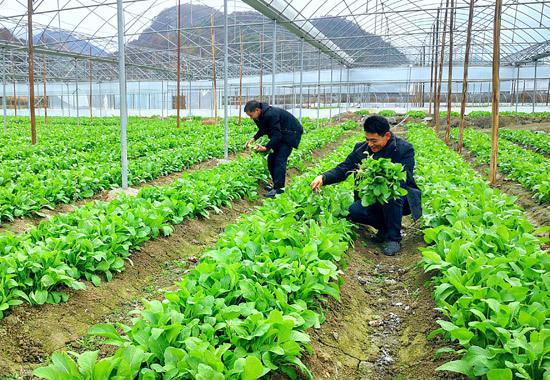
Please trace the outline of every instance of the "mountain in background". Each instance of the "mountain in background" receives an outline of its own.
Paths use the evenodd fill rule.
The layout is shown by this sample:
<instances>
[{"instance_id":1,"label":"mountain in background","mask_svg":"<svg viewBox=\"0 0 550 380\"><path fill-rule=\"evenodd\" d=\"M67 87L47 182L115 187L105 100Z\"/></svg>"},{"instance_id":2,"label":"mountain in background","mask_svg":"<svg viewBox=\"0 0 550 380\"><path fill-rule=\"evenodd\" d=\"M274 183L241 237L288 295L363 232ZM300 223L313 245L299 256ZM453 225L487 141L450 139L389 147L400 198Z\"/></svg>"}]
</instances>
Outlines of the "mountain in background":
<instances>
[{"instance_id":1,"label":"mountain in background","mask_svg":"<svg viewBox=\"0 0 550 380\"><path fill-rule=\"evenodd\" d=\"M408 63L408 59L403 53L380 37L366 32L353 22L344 18L335 17L327 19L314 19L310 22L335 44L342 49L358 53L354 57L356 65L383 66L402 65ZM183 4L180 8L182 28L197 27L192 33L183 33L182 45L184 54L208 57L211 41L211 15L213 15L214 25L223 25L223 13L204 5ZM153 20L150 26L146 29L134 40L130 42L129 46L157 49L174 49L174 45L177 41L177 31L165 31L177 28L177 15L175 7L170 7L160 12ZM263 26L264 30L262 34L262 25L245 25L237 28L229 27L229 41L238 41L242 31L245 51L250 49L250 54L256 53L259 49L260 34L266 35L269 40L263 46L264 52L269 58L272 46L269 41L272 34L272 26ZM265 24L267 19L257 11L234 12L229 15L230 24ZM298 40L295 35L283 28L278 28L277 38L281 40ZM224 43L223 29L217 27L215 39L218 46ZM299 62L298 51L284 51L285 59L294 59ZM231 55L232 63L238 63L238 56ZM239 49L234 44L233 49Z\"/></svg>"},{"instance_id":2,"label":"mountain in background","mask_svg":"<svg viewBox=\"0 0 550 380\"><path fill-rule=\"evenodd\" d=\"M2 27L1 29L0 27L0 41L4 41L12 43L21 44L25 42L21 40L14 36L11 32L11 31L6 28Z\"/></svg>"},{"instance_id":3,"label":"mountain in background","mask_svg":"<svg viewBox=\"0 0 550 380\"><path fill-rule=\"evenodd\" d=\"M110 54L87 41L83 40L67 31L49 30L45 29L33 35L33 42L35 46L44 45L48 46L55 50L76 53L85 55L100 56L106 56Z\"/></svg>"}]
</instances>

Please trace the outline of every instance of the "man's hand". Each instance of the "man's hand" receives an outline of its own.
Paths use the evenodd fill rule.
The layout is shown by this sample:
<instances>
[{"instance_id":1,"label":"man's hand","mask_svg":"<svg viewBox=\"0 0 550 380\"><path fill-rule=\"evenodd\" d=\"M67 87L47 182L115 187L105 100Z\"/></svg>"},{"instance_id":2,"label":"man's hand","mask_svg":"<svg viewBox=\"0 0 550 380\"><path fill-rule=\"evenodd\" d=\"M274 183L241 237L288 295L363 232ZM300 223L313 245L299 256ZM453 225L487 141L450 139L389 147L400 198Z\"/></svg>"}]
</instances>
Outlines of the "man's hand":
<instances>
[{"instance_id":1,"label":"man's hand","mask_svg":"<svg viewBox=\"0 0 550 380\"><path fill-rule=\"evenodd\" d=\"M253 139L248 140L245 145L245 149L248 149L251 144L255 142L256 141L252 138Z\"/></svg>"},{"instance_id":2,"label":"man's hand","mask_svg":"<svg viewBox=\"0 0 550 380\"><path fill-rule=\"evenodd\" d=\"M314 191L318 191L323 184L323 177L321 174L314 179L310 185L311 189Z\"/></svg>"},{"instance_id":3,"label":"man's hand","mask_svg":"<svg viewBox=\"0 0 550 380\"><path fill-rule=\"evenodd\" d=\"M259 145L256 148L256 152L264 152L268 150L265 146Z\"/></svg>"}]
</instances>

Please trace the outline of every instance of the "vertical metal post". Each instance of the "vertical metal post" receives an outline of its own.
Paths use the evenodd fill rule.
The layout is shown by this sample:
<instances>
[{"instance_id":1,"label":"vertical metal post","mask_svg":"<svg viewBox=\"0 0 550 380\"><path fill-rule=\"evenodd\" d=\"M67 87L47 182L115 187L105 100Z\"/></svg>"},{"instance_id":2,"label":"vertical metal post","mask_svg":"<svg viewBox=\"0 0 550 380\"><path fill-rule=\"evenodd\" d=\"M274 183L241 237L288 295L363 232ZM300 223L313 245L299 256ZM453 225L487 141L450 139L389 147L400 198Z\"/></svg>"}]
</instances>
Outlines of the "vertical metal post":
<instances>
[{"instance_id":1,"label":"vertical metal post","mask_svg":"<svg viewBox=\"0 0 550 380\"><path fill-rule=\"evenodd\" d=\"M329 113L329 117L331 120L332 116L332 101L333 89L332 85L333 81L333 60L331 57L330 62L330 94Z\"/></svg>"},{"instance_id":2,"label":"vertical metal post","mask_svg":"<svg viewBox=\"0 0 550 380\"><path fill-rule=\"evenodd\" d=\"M2 93L3 93L2 97L3 119L3 124L4 134L8 133L7 132L7 126L6 93L6 62L5 51L6 50L2 49L2 89L3 87Z\"/></svg>"},{"instance_id":3,"label":"vertical metal post","mask_svg":"<svg viewBox=\"0 0 550 380\"><path fill-rule=\"evenodd\" d=\"M192 84L191 71L189 74L189 116L192 116Z\"/></svg>"},{"instance_id":4,"label":"vertical metal post","mask_svg":"<svg viewBox=\"0 0 550 380\"><path fill-rule=\"evenodd\" d=\"M137 98L137 100L138 116L141 117L141 97L140 84L140 80L138 80L137 83L137 88L138 86L137 92L136 100Z\"/></svg>"},{"instance_id":5,"label":"vertical metal post","mask_svg":"<svg viewBox=\"0 0 550 380\"><path fill-rule=\"evenodd\" d=\"M262 34L260 37L260 66L259 85L259 101L262 102L263 100L263 24L262 27Z\"/></svg>"},{"instance_id":6,"label":"vertical metal post","mask_svg":"<svg viewBox=\"0 0 550 380\"><path fill-rule=\"evenodd\" d=\"M492 76L492 145L490 165L490 171L489 180L491 184L495 184L498 161L498 140L499 118L500 80L499 74L500 64L500 38L501 26L502 0L496 0L495 3L494 28L493 35L493 53Z\"/></svg>"},{"instance_id":7,"label":"vertical metal post","mask_svg":"<svg viewBox=\"0 0 550 380\"><path fill-rule=\"evenodd\" d=\"M32 24L33 5L32 0L27 0L28 28L27 42L28 46L28 64L29 86L29 105L30 109L31 131L31 139L32 145L36 145L36 127L34 90L34 70L33 47Z\"/></svg>"},{"instance_id":8,"label":"vertical metal post","mask_svg":"<svg viewBox=\"0 0 550 380\"><path fill-rule=\"evenodd\" d=\"M469 14L467 32L465 55L464 59L463 70L463 82L460 117L461 118L460 123L458 135L457 151L460 153L462 149L463 139L463 133L465 125L465 111L467 102L468 92L468 79L469 59L470 55L472 27L474 12L474 2L475 1L471 0L469 6Z\"/></svg>"},{"instance_id":9,"label":"vertical metal post","mask_svg":"<svg viewBox=\"0 0 550 380\"><path fill-rule=\"evenodd\" d=\"M181 70L181 15L180 0L177 0L177 34L178 32L177 39L177 80L176 107L177 111L176 120L177 128L180 128L180 92Z\"/></svg>"},{"instance_id":10,"label":"vertical metal post","mask_svg":"<svg viewBox=\"0 0 550 380\"><path fill-rule=\"evenodd\" d=\"M228 26L228 0L224 0L224 158L227 159L228 157L228 99L228 41L229 37Z\"/></svg>"},{"instance_id":11,"label":"vertical metal post","mask_svg":"<svg viewBox=\"0 0 550 380\"><path fill-rule=\"evenodd\" d=\"M161 80L161 87L160 100L161 118L162 119L164 119L164 105L163 107L164 101L164 82L165 81Z\"/></svg>"},{"instance_id":12,"label":"vertical metal post","mask_svg":"<svg viewBox=\"0 0 550 380\"><path fill-rule=\"evenodd\" d=\"M517 70L516 76L515 93L515 112L519 111L518 110L519 96L519 78L520 66L519 64L516 66Z\"/></svg>"},{"instance_id":13,"label":"vertical metal post","mask_svg":"<svg viewBox=\"0 0 550 380\"><path fill-rule=\"evenodd\" d=\"M537 74L538 60L535 60L534 75L533 91L532 104L532 111L534 114L535 110L536 99L537 85Z\"/></svg>"},{"instance_id":14,"label":"vertical metal post","mask_svg":"<svg viewBox=\"0 0 550 380\"><path fill-rule=\"evenodd\" d=\"M63 97L63 83L61 83L60 86L60 93L61 91L60 100L60 104L62 112L62 116L64 116L64 112Z\"/></svg>"},{"instance_id":15,"label":"vertical metal post","mask_svg":"<svg viewBox=\"0 0 550 380\"><path fill-rule=\"evenodd\" d=\"M80 126L79 109L79 87L77 71L77 61L75 58L74 64L76 80L75 82L76 88L76 105L77 121L77 125Z\"/></svg>"},{"instance_id":16,"label":"vertical metal post","mask_svg":"<svg viewBox=\"0 0 550 380\"><path fill-rule=\"evenodd\" d=\"M17 117L17 111L18 101L16 93L16 85L15 68L15 64L13 59L13 55L14 54L10 53L10 59L12 62L12 66L13 82L13 86L14 106L14 116Z\"/></svg>"},{"instance_id":17,"label":"vertical metal post","mask_svg":"<svg viewBox=\"0 0 550 380\"><path fill-rule=\"evenodd\" d=\"M120 103L120 126L121 148L121 163L122 185L123 190L128 188L128 174L127 151L127 140L126 131L128 114L127 105L126 80L125 63L125 45L124 38L125 30L124 19L123 0L117 0L117 28L119 63L119 81Z\"/></svg>"},{"instance_id":18,"label":"vertical metal post","mask_svg":"<svg viewBox=\"0 0 550 380\"><path fill-rule=\"evenodd\" d=\"M348 66L347 71L347 95L346 99L347 101L346 108L346 112L348 108L349 110L350 104L350 70Z\"/></svg>"},{"instance_id":19,"label":"vertical metal post","mask_svg":"<svg viewBox=\"0 0 550 380\"><path fill-rule=\"evenodd\" d=\"M277 22L275 19L273 22L273 30L272 61L272 94L271 105L275 105L276 101L275 100L275 85L276 63L276 34Z\"/></svg>"},{"instance_id":20,"label":"vertical metal post","mask_svg":"<svg viewBox=\"0 0 550 380\"><path fill-rule=\"evenodd\" d=\"M243 87L242 82L243 84L243 50L242 31L240 34L240 59L239 80L239 105L238 118L238 122L239 126L241 124L242 114L242 103Z\"/></svg>"},{"instance_id":21,"label":"vertical metal post","mask_svg":"<svg viewBox=\"0 0 550 380\"><path fill-rule=\"evenodd\" d=\"M92 95L93 87L92 83L93 77L93 69L91 57L92 55L91 46L90 48L89 69L89 105L90 117L90 121L92 121L93 115L93 108L92 110L93 104L93 93Z\"/></svg>"},{"instance_id":22,"label":"vertical metal post","mask_svg":"<svg viewBox=\"0 0 550 380\"><path fill-rule=\"evenodd\" d=\"M406 92L407 94L407 102L406 111L409 111L410 105L410 87L412 70L412 66L410 63L408 66L408 75Z\"/></svg>"},{"instance_id":23,"label":"vertical metal post","mask_svg":"<svg viewBox=\"0 0 550 380\"><path fill-rule=\"evenodd\" d=\"M99 114L101 118L103 115L103 99L101 85L101 80L99 80L98 83L98 88L99 106Z\"/></svg>"},{"instance_id":24,"label":"vertical metal post","mask_svg":"<svg viewBox=\"0 0 550 380\"><path fill-rule=\"evenodd\" d=\"M303 98L303 80L304 58L304 38L301 38L300 49L300 70L299 91L299 118L300 122L302 122L302 118Z\"/></svg>"},{"instance_id":25,"label":"vertical metal post","mask_svg":"<svg viewBox=\"0 0 550 380\"><path fill-rule=\"evenodd\" d=\"M319 126L320 110L320 104L321 100L320 93L320 79L321 75L320 71L321 63L321 51L319 48L318 53L318 69L317 88L317 126Z\"/></svg>"},{"instance_id":26,"label":"vertical metal post","mask_svg":"<svg viewBox=\"0 0 550 380\"><path fill-rule=\"evenodd\" d=\"M47 87L46 76L46 58L44 54L43 57L43 97L44 117L44 123L47 124L48 122L48 116L47 112L48 104L47 92L46 85Z\"/></svg>"},{"instance_id":27,"label":"vertical metal post","mask_svg":"<svg viewBox=\"0 0 550 380\"><path fill-rule=\"evenodd\" d=\"M71 92L69 87L69 83L65 83L66 88L67 88L68 111L68 115L70 118L71 114L71 107L70 103L71 97Z\"/></svg>"},{"instance_id":28,"label":"vertical metal post","mask_svg":"<svg viewBox=\"0 0 550 380\"><path fill-rule=\"evenodd\" d=\"M341 64L340 69L339 81L338 100L338 119L340 122L341 116L341 107L342 85L342 81L343 67Z\"/></svg>"}]
</instances>

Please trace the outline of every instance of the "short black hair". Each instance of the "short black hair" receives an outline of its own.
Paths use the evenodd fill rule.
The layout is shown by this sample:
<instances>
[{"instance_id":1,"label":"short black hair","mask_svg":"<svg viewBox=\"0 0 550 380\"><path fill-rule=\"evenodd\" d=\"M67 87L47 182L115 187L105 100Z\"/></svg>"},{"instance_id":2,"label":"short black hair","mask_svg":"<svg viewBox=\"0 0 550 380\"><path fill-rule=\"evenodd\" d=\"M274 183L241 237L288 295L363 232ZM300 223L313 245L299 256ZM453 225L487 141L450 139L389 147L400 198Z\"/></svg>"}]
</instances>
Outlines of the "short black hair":
<instances>
[{"instance_id":1,"label":"short black hair","mask_svg":"<svg viewBox=\"0 0 550 380\"><path fill-rule=\"evenodd\" d=\"M363 127L365 132L371 133L375 133L383 137L389 131L390 127L389 123L385 117L377 115L373 115L368 117L364 120Z\"/></svg>"},{"instance_id":2,"label":"short black hair","mask_svg":"<svg viewBox=\"0 0 550 380\"><path fill-rule=\"evenodd\" d=\"M261 108L260 102L259 102L256 100L251 100L247 102L244 107L244 112L252 112L259 108Z\"/></svg>"}]
</instances>

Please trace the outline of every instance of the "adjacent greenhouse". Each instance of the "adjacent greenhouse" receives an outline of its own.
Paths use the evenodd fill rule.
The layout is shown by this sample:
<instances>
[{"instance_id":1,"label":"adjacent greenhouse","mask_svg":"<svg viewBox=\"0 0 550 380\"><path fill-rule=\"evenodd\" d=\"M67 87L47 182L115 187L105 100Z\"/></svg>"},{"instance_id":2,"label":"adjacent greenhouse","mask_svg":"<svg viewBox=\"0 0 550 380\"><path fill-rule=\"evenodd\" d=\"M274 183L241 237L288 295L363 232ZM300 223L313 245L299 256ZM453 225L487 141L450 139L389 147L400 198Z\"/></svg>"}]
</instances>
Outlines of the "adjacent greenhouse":
<instances>
[{"instance_id":1,"label":"adjacent greenhouse","mask_svg":"<svg viewBox=\"0 0 550 380\"><path fill-rule=\"evenodd\" d=\"M550 380L550 0L361 0L357 1L281 0L0 0L0 37L2 128L0 135L0 379L531 379Z\"/></svg>"}]
</instances>

